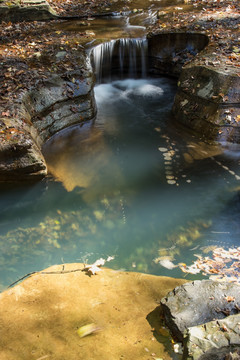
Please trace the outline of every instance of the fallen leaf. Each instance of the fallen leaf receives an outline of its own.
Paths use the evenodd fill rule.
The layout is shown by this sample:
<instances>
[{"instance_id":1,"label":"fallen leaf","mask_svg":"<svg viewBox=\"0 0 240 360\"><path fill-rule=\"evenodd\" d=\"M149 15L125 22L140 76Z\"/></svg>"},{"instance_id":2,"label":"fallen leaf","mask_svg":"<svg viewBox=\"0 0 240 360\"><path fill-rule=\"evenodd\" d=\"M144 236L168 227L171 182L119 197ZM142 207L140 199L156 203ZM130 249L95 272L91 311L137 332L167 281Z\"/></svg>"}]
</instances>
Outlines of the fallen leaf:
<instances>
[{"instance_id":1,"label":"fallen leaf","mask_svg":"<svg viewBox=\"0 0 240 360\"><path fill-rule=\"evenodd\" d=\"M8 110L6 111L1 113L2 116L10 117L10 111Z\"/></svg>"},{"instance_id":2,"label":"fallen leaf","mask_svg":"<svg viewBox=\"0 0 240 360\"><path fill-rule=\"evenodd\" d=\"M227 296L224 298L228 301L226 302L231 302L235 301L235 298L232 296Z\"/></svg>"},{"instance_id":3,"label":"fallen leaf","mask_svg":"<svg viewBox=\"0 0 240 360\"><path fill-rule=\"evenodd\" d=\"M77 330L77 334L78 334L80 338L82 338L86 336L90 335L95 332L99 330L99 326L98 328L94 323L90 323L90 324L85 325L81 327Z\"/></svg>"}]
</instances>

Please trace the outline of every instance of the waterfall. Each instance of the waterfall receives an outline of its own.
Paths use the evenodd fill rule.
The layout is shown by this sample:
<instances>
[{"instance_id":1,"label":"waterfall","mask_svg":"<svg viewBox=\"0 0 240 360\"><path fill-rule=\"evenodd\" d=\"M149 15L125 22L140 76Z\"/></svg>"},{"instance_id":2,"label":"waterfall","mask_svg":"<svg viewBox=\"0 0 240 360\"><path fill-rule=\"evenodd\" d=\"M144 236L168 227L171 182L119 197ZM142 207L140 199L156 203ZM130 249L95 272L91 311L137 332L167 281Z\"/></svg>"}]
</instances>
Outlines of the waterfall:
<instances>
[{"instance_id":1,"label":"waterfall","mask_svg":"<svg viewBox=\"0 0 240 360\"><path fill-rule=\"evenodd\" d=\"M99 45L92 49L91 58L96 77L97 83L109 81L115 78L133 78L146 77L147 71L147 54L148 48L146 39L126 39L113 40Z\"/></svg>"}]
</instances>

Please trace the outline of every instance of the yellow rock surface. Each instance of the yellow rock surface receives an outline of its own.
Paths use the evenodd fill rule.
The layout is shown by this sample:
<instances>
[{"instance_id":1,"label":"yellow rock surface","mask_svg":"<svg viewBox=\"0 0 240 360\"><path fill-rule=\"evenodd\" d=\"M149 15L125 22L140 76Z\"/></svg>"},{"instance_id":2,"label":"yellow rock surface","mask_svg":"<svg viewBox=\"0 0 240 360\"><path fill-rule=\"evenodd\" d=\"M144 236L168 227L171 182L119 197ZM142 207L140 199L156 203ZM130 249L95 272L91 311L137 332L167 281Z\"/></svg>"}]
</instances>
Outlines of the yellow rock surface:
<instances>
[{"instance_id":1,"label":"yellow rock surface","mask_svg":"<svg viewBox=\"0 0 240 360\"><path fill-rule=\"evenodd\" d=\"M103 269L97 275L89 276L84 272L82 264L66 264L53 266L42 272L33 275L14 287L0 294L0 360L76 360L80 359L93 360L113 360L117 359L142 360L161 358L165 360L171 359L167 352L163 341L161 341L160 318L159 300L175 287L182 284L184 280L175 279L138 273L120 272L108 269ZM96 331L92 331L88 336L80 337L78 333L78 329L89 324L96 327Z\"/></svg>"}]
</instances>

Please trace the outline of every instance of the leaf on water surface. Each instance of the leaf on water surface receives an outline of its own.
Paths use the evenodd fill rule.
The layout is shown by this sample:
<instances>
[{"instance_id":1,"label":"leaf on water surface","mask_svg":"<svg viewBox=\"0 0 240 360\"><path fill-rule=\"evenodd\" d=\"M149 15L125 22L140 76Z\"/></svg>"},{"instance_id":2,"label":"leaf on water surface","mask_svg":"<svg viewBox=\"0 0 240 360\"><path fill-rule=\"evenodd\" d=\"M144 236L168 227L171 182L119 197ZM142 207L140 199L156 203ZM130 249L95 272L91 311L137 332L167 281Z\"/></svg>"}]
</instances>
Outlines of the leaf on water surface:
<instances>
[{"instance_id":1,"label":"leaf on water surface","mask_svg":"<svg viewBox=\"0 0 240 360\"><path fill-rule=\"evenodd\" d=\"M155 263L159 263L162 266L170 270L171 270L179 265L175 265L170 259L166 258L158 258L154 260Z\"/></svg>"},{"instance_id":2,"label":"leaf on water surface","mask_svg":"<svg viewBox=\"0 0 240 360\"><path fill-rule=\"evenodd\" d=\"M198 259L190 266L180 263L178 265L181 270L186 273L195 274L202 272L203 275L212 275L208 277L214 280L221 281L225 281L239 283L240 261L240 247L236 248L230 248L226 250L222 248L217 248L213 249L212 253L212 258L208 257L204 257L196 255ZM226 300L229 302L236 300L231 296L226 296ZM213 277L212 274L216 274Z\"/></svg>"}]
</instances>

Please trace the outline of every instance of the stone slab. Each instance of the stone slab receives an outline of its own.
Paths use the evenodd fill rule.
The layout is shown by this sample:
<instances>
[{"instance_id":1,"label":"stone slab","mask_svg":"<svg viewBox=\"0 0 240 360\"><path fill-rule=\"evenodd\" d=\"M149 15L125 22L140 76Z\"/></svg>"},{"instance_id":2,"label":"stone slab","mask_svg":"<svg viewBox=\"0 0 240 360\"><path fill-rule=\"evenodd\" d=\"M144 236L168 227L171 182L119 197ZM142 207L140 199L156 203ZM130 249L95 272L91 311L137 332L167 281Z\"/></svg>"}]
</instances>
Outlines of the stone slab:
<instances>
[{"instance_id":1,"label":"stone slab","mask_svg":"<svg viewBox=\"0 0 240 360\"><path fill-rule=\"evenodd\" d=\"M116 271L104 268L95 275L90 276L83 270L83 264L67 264L54 266L44 271L33 275L18 285L0 294L0 360L35 360L40 359L55 360L66 359L70 360L83 359L94 360L99 359L120 360L118 359L145 360L157 358L171 359L165 348L164 343L159 343L154 336L154 329L147 320L147 316L158 306L160 298L166 295L169 290L183 283L184 280L135 273ZM93 323L97 331L85 337L79 337L78 329Z\"/></svg>"},{"instance_id":2,"label":"stone slab","mask_svg":"<svg viewBox=\"0 0 240 360\"><path fill-rule=\"evenodd\" d=\"M240 286L236 284L225 282L215 282L211 280L198 280L196 281L190 282L178 287L169 293L166 297L161 300L161 305L164 313L165 321L172 333L179 341L183 341L184 337L184 333L188 328L206 323L211 321L214 319L222 319L229 315L237 314L240 307Z\"/></svg>"},{"instance_id":3,"label":"stone slab","mask_svg":"<svg viewBox=\"0 0 240 360\"><path fill-rule=\"evenodd\" d=\"M233 315L221 320L217 320L209 322L205 324L188 328L187 335L185 341L185 354L184 358L187 359L186 355L190 356L194 360L212 360L210 359L218 360L225 359L230 352L234 352L234 348L240 348L240 315Z\"/></svg>"}]
</instances>

